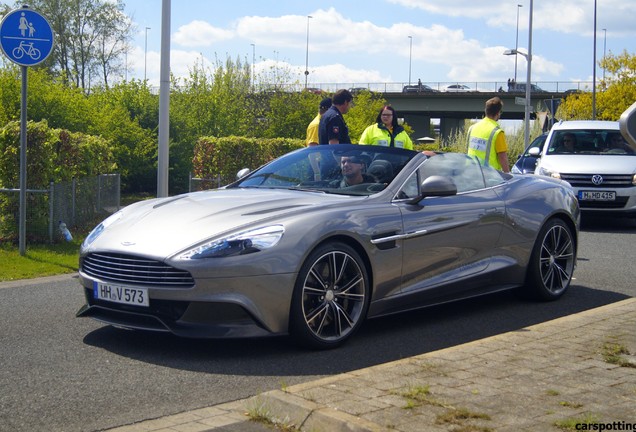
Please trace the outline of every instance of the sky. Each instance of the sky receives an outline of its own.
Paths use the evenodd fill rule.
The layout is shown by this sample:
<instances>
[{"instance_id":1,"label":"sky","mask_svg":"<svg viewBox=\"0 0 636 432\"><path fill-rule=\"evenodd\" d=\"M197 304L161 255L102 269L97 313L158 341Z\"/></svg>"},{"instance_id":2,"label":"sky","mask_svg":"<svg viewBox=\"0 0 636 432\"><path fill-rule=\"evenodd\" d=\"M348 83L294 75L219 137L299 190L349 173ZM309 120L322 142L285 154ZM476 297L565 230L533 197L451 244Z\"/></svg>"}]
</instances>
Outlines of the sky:
<instances>
[{"instance_id":1,"label":"sky","mask_svg":"<svg viewBox=\"0 0 636 432\"><path fill-rule=\"evenodd\" d=\"M371 83L415 84L418 79L441 86L456 82L479 88L481 83L504 83L515 76L515 56L502 55L505 50L516 48L527 55L529 44L529 13L531 0L367 0L363 1L257 0L171 0L170 56L171 72L178 77L185 77L196 64L211 68L229 58L246 62L253 66L257 77L275 69L285 72L291 81L304 85L306 69L308 87L324 87L325 83L337 84L337 88L366 87ZM605 54L636 53L636 0L538 0L533 2L531 81L549 90L575 88L582 82L591 83L594 71L594 6L596 2L596 57L599 61ZM128 56L128 78L147 78L152 85L159 85L163 3L167 0L124 0L126 13L133 18L135 26L132 54ZM527 59L517 55L516 77L521 83L527 79ZM603 71L597 67L595 76L602 79Z\"/></svg>"}]
</instances>

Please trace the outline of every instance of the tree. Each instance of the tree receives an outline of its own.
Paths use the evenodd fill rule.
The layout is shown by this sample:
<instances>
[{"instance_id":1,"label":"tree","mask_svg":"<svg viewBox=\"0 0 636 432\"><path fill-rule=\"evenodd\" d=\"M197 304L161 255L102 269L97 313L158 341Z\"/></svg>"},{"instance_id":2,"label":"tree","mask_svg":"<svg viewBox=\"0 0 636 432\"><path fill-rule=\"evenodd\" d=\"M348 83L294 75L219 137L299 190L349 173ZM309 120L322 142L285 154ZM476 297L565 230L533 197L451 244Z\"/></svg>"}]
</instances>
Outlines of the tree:
<instances>
[{"instance_id":1,"label":"tree","mask_svg":"<svg viewBox=\"0 0 636 432\"><path fill-rule=\"evenodd\" d=\"M98 13L97 28L96 61L100 68L101 76L105 87L109 87L109 77L113 75L121 75L127 67L124 60L122 63L122 57L125 57L130 48L129 44L133 26L132 21L123 14L123 4L121 4L121 9L109 7L101 7Z\"/></svg>"},{"instance_id":2,"label":"tree","mask_svg":"<svg viewBox=\"0 0 636 432\"><path fill-rule=\"evenodd\" d=\"M615 121L619 119L621 114L636 100L636 55L630 54L626 51L618 55L610 54L601 60L599 64L606 71L606 79L602 80L597 90L596 97L596 119L601 120L610 120ZM556 117L563 120L592 119L592 94L588 92L570 94L559 107Z\"/></svg>"},{"instance_id":3,"label":"tree","mask_svg":"<svg viewBox=\"0 0 636 432\"><path fill-rule=\"evenodd\" d=\"M133 29L131 19L124 14L124 5L122 0L31 0L30 6L47 17L56 35L56 41L52 54L45 63L50 70L88 93L95 81L107 86L111 75L121 73L123 67L121 57L128 49L128 45Z\"/></svg>"}]
</instances>

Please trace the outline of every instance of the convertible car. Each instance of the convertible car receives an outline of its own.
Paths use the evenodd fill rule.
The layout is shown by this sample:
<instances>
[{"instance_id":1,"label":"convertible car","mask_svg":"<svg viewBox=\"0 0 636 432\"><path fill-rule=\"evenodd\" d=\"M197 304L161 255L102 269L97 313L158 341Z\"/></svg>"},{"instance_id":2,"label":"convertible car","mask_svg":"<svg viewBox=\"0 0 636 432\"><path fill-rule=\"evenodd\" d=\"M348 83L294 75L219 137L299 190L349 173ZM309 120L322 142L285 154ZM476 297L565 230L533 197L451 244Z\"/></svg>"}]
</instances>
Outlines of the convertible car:
<instances>
[{"instance_id":1,"label":"convertible car","mask_svg":"<svg viewBox=\"0 0 636 432\"><path fill-rule=\"evenodd\" d=\"M575 269L580 208L570 186L564 181L538 176L509 175L481 165L465 154L441 153L432 155L398 148L342 144L310 147L286 154L222 188L139 202L124 208L99 224L81 245L79 277L87 303L76 313L122 328L170 332L180 336L203 338L246 337L287 334L309 348L333 348L347 341L367 319L509 289L540 300L554 300L566 293Z\"/></svg>"}]
</instances>

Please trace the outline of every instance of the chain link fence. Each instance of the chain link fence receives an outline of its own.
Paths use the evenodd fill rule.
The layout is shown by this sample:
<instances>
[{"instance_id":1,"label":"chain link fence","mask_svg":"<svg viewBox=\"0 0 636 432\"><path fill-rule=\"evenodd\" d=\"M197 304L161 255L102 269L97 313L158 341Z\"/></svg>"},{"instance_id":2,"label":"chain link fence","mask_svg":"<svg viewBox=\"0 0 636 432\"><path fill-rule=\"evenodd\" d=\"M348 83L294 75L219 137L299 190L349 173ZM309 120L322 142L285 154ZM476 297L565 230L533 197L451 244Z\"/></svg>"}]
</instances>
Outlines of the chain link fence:
<instances>
[{"instance_id":1,"label":"chain link fence","mask_svg":"<svg viewBox=\"0 0 636 432\"><path fill-rule=\"evenodd\" d=\"M26 189L26 240L30 243L40 243L60 241L63 237L59 230L59 225L62 221L72 233L74 229L87 230L101 220L120 209L120 174L104 174L99 176L74 179L70 182L50 183L49 189ZM19 189L0 189L0 242L16 242L19 234Z\"/></svg>"},{"instance_id":2,"label":"chain link fence","mask_svg":"<svg viewBox=\"0 0 636 432\"><path fill-rule=\"evenodd\" d=\"M223 186L221 176L217 174L216 178L197 178L192 176L192 173L189 173L189 192L196 192L205 190L210 189L215 189L219 188Z\"/></svg>"}]
</instances>

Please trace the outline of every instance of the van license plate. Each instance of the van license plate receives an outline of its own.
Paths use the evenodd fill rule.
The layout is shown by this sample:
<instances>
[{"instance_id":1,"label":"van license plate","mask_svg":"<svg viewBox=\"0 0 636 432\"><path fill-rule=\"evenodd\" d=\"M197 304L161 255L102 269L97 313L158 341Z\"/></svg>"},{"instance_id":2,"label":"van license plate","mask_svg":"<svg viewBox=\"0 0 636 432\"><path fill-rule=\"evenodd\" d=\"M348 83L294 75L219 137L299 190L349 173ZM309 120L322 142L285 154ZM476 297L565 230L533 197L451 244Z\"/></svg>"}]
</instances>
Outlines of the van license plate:
<instances>
[{"instance_id":1,"label":"van license plate","mask_svg":"<svg viewBox=\"0 0 636 432\"><path fill-rule=\"evenodd\" d=\"M579 199L589 201L615 201L616 197L616 193L613 191L579 191Z\"/></svg>"}]
</instances>

